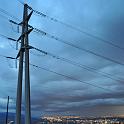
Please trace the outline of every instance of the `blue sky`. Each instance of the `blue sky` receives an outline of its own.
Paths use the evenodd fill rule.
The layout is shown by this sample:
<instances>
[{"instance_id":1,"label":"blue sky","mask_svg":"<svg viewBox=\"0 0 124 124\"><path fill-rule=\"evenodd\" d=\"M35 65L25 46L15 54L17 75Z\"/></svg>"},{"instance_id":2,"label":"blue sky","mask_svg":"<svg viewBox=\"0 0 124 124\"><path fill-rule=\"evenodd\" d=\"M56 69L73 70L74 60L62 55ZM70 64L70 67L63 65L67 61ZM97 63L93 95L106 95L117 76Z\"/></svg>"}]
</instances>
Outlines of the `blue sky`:
<instances>
[{"instance_id":1,"label":"blue sky","mask_svg":"<svg viewBox=\"0 0 124 124\"><path fill-rule=\"evenodd\" d=\"M43 70L30 67L31 81L31 96L32 116L39 116L42 114L75 114L86 116L91 116L124 114L124 102L123 87L124 89L123 79L124 67L106 60L87 53L61 43L53 39L48 38L44 36L37 35L36 33L32 32L29 39L30 44L41 49L59 56L67 58L71 60L87 66L93 67L100 71L111 74L114 79L118 77L122 79L122 82L118 82L94 73L88 71L70 64L53 58L48 56L37 56L33 54L39 54L31 49L30 62L37 65L48 68L57 72L97 85L107 89L110 89L111 91L104 90L84 84L80 83L80 82L68 79ZM32 8L45 13L50 16L74 26L84 31L108 40L124 48L123 38L124 40L124 13L123 8L124 0L77 0L35 0L37 1L29 0L31 1L26 1ZM30 20L30 25L40 29L83 48L88 49L100 54L118 61L123 63L124 59L123 50L114 47L103 42L88 36L70 28L64 25L39 16L34 13ZM18 69L15 68L15 61L6 59L0 57L0 111L5 111L6 105L6 101L8 94L11 98L10 107L10 111L15 112L15 105ZM4 35L18 39L20 35L17 31L17 27L6 20L2 15L6 16L7 18L12 19L12 18L7 16L0 12L0 34L4 34ZM15 0L11 1L5 0L0 2L0 7L21 20L23 13L23 5ZM4 38L0 37L0 54L15 57L18 51L15 50L15 45L12 41L8 41ZM24 110L24 91L23 93L23 112Z\"/></svg>"}]
</instances>

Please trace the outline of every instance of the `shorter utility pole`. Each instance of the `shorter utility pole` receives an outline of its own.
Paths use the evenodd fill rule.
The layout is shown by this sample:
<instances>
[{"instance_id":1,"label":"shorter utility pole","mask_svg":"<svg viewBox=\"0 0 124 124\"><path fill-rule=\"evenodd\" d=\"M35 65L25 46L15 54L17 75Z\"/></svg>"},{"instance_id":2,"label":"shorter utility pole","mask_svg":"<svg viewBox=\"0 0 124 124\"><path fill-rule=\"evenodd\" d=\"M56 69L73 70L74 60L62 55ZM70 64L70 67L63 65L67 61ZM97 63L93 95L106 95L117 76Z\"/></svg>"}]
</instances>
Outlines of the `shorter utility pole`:
<instances>
[{"instance_id":1,"label":"shorter utility pole","mask_svg":"<svg viewBox=\"0 0 124 124\"><path fill-rule=\"evenodd\" d=\"M8 113L9 101L9 95L7 101L7 106L6 119L6 124L8 124Z\"/></svg>"}]
</instances>

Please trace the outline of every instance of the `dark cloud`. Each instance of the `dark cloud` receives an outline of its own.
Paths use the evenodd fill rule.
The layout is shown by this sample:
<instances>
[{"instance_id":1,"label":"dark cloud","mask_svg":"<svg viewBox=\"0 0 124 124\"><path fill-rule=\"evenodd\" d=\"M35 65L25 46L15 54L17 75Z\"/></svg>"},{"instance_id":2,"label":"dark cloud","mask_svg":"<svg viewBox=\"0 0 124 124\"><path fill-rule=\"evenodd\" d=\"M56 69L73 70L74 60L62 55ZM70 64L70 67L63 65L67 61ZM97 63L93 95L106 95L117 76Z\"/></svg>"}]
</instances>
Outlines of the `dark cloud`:
<instances>
[{"instance_id":1,"label":"dark cloud","mask_svg":"<svg viewBox=\"0 0 124 124\"><path fill-rule=\"evenodd\" d=\"M30 74L31 72L31 92L32 116L46 113L50 114L51 113L67 114L68 112L74 114L80 114L88 116L93 116L112 114L123 114L123 86L123 66L116 64L95 56L71 47L59 42L44 36L40 37L34 33L30 33L30 44L47 51L52 53L79 63L88 66L96 68L97 71L102 71L111 74L113 78L121 79L121 77L122 82L118 82L113 80L88 71L59 60L55 60L54 58L46 56L35 56L31 54L30 58L31 62L36 64L40 66L44 66L50 69L77 79L91 83L111 90L111 92L96 88L82 83L77 81L74 81L52 73L31 67ZM123 47L124 30L123 29L124 12L122 11L123 7L124 1L120 0L106 0L102 1L96 0L82 0L76 1L72 0L68 2L65 0L62 1L52 0L51 1L47 0L41 2L40 0L35 1L31 0L32 1L27 1L32 7L47 14L52 17L55 17L63 21L73 25L86 32L92 33L96 36L99 36ZM34 15L30 19L30 24L38 28L39 28L70 42L82 48L89 49L97 53L121 62L124 60L123 50L118 49L111 46L103 42L93 38L69 28L64 25L51 21L42 17L38 17ZM0 91L0 100L5 97L9 95L13 98L17 97L16 96L17 74L18 70L12 67L16 67L15 66L13 61L7 60L0 58L0 80L1 84ZM0 8L6 9L9 12L20 19L22 19L23 10L23 6L18 2L14 0L11 3L6 0L0 2ZM1 20L0 21L1 28L0 29L0 33L16 38L20 35L13 31L13 27L16 32L16 26L12 25L5 20L2 16L0 16ZM0 47L0 53L6 55L13 56L15 57L18 53L11 47L15 47L15 44L4 39L5 38L1 38ZM15 101L14 99L11 109L14 111ZM24 93L23 95L23 112L24 110ZM32 51L34 54L38 54L36 52Z\"/></svg>"}]
</instances>

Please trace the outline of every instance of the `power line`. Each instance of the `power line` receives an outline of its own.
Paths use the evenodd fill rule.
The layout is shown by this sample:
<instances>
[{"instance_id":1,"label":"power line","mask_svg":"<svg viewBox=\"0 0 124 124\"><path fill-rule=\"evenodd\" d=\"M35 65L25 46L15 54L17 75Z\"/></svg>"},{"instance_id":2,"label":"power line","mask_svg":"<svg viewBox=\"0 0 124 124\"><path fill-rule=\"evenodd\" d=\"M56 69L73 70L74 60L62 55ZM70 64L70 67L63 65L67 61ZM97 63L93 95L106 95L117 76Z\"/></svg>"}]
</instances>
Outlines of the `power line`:
<instances>
[{"instance_id":1,"label":"power line","mask_svg":"<svg viewBox=\"0 0 124 124\"><path fill-rule=\"evenodd\" d=\"M55 18L49 16L44 13L33 9L32 7L28 6L29 9L33 11L37 14L41 16L41 17L48 18L48 19L53 21L56 22L61 23L59 24L65 25L65 26L77 31L84 34L88 36L96 39L110 45L114 47L118 48L122 50L124 50L124 47L118 45L113 43L113 41L107 40L95 35L82 30L83 29L80 29L72 25L66 23L62 21Z\"/></svg>"},{"instance_id":2,"label":"power line","mask_svg":"<svg viewBox=\"0 0 124 124\"><path fill-rule=\"evenodd\" d=\"M102 71L99 71L95 68L84 65L76 62L68 59L66 58L61 57L48 52L42 50L38 48L30 46L32 47L32 48L45 55L48 55L56 59L59 59L60 60L68 63L81 68L86 70L90 72L96 73L108 78L117 82L122 82L122 79L118 78L117 80L115 77L113 77L113 75L107 73ZM110 77L111 75L112 77Z\"/></svg>"},{"instance_id":3,"label":"power line","mask_svg":"<svg viewBox=\"0 0 124 124\"><path fill-rule=\"evenodd\" d=\"M37 30L37 28L34 28L34 30L36 30L38 33L42 34L43 37L43 35L72 47L80 50L84 52L87 52L88 53L112 62L124 66L124 63L121 63L121 62L115 60L105 56L104 56L98 53L94 52L88 49L90 49L82 48L72 43L65 40L61 39L55 36L48 33L47 33L39 29ZM39 31L38 31L39 30Z\"/></svg>"},{"instance_id":4,"label":"power line","mask_svg":"<svg viewBox=\"0 0 124 124\"><path fill-rule=\"evenodd\" d=\"M34 28L35 31L43 35L47 35L47 33L43 31L40 30L40 29ZM17 41L18 40L12 39L12 38L8 38L8 37L6 37L5 35L0 34L0 36L4 37L5 38L9 39L9 40ZM17 25L19 24L11 20L10 20L11 23L13 23ZM51 38L54 38L55 40L58 40L58 38L56 38L57 37L51 36ZM93 69L93 70L97 70L90 67L88 67L88 71L90 69L92 70ZM39 50L35 48L36 50ZM43 53L43 51L40 50ZM77 65L77 63L75 65ZM32 27L32 26L29 26ZM67 59L66 62L67 62ZM78 66L80 66L78 65ZM49 35L49 34L48 35ZM45 54L46 54L46 53ZM58 58L58 57L57 57ZM69 62L69 61L68 61ZM72 63L72 62L71 63ZM74 63L73 63L74 64ZM103 73L103 72L102 72ZM104 73L105 74L105 73ZM108 75L108 74L107 74ZM109 75L110 75L110 74Z\"/></svg>"},{"instance_id":5,"label":"power line","mask_svg":"<svg viewBox=\"0 0 124 124\"><path fill-rule=\"evenodd\" d=\"M11 21L9 21L12 29L13 31L19 33L19 25L17 25L17 30L15 30L13 26ZM0 15L0 16L8 21L9 20L11 20L9 18L1 14ZM9 15L8 14L8 16L9 16Z\"/></svg>"},{"instance_id":6,"label":"power line","mask_svg":"<svg viewBox=\"0 0 124 124\"><path fill-rule=\"evenodd\" d=\"M19 0L17 0L20 4L24 5L24 2L23 2Z\"/></svg>"},{"instance_id":7,"label":"power line","mask_svg":"<svg viewBox=\"0 0 124 124\"><path fill-rule=\"evenodd\" d=\"M33 27L29 25L29 27L32 27L35 31L37 33L42 35L43 36L47 36L47 37L55 40L70 46L74 48L78 49L84 52L87 52L88 53L96 56L109 61L120 65L124 66L124 63L122 63L113 59L110 58L97 53L85 48L80 48L82 47L77 46L74 44L72 44L72 43L65 40L59 38L46 32L41 30L37 28L33 28ZM10 21L16 24L17 26L18 24L17 23L11 20Z\"/></svg>"},{"instance_id":8,"label":"power line","mask_svg":"<svg viewBox=\"0 0 124 124\"><path fill-rule=\"evenodd\" d=\"M59 38L48 33L36 28L34 28L35 32L41 34L42 36L46 36L55 40L61 42L70 46L78 49L82 51L84 51L88 53L92 54L99 57L112 62L120 65L124 66L124 63L122 63L118 61L114 60L110 58L99 54L88 49L82 48L73 44L69 42ZM11 22L17 25L19 24L15 22L11 20L10 19ZM32 27L33 29L33 27L29 25L29 27Z\"/></svg>"},{"instance_id":9,"label":"power line","mask_svg":"<svg viewBox=\"0 0 124 124\"><path fill-rule=\"evenodd\" d=\"M110 79L118 82L122 82L123 79L118 78L117 80L114 76L113 78L113 75L110 74L102 71L98 71L96 68L84 65L71 60L58 56L53 54L40 49L32 46L29 47L32 49L34 49L39 52L45 55L48 55L56 59L59 59L60 60L68 63L81 68L87 70L87 71L99 74ZM11 40L13 38L10 38L4 35L1 36L5 36L4 37ZM40 56L38 53L38 55L31 52L31 54L38 56ZM14 38L12 41L16 41Z\"/></svg>"},{"instance_id":10,"label":"power line","mask_svg":"<svg viewBox=\"0 0 124 124\"><path fill-rule=\"evenodd\" d=\"M0 37L2 37L8 40L8 41L12 41L16 42L16 50L18 50L18 42L20 42L15 39L10 37L8 37L2 34L0 34ZM11 47L15 49L15 46L14 48L10 42L8 42Z\"/></svg>"},{"instance_id":11,"label":"power line","mask_svg":"<svg viewBox=\"0 0 124 124\"><path fill-rule=\"evenodd\" d=\"M19 32L19 26L21 26L21 24L16 22L16 21L22 22L16 17L12 15L10 13L4 10L6 13L3 13L13 18L13 19L15 19L16 21L14 21L12 19L10 19L5 16L1 14L0 15L2 17L7 20L12 24L12 23L18 26L17 29L18 30L18 33L21 33ZM28 25L30 28L34 28L31 25ZM16 32L13 30L13 27L12 28L13 31ZM36 31L33 31L33 32L36 32ZM11 26L13 26L11 25Z\"/></svg>"},{"instance_id":12,"label":"power line","mask_svg":"<svg viewBox=\"0 0 124 124\"><path fill-rule=\"evenodd\" d=\"M10 46L15 49L13 45L12 46L11 42L8 41L13 41L17 42L15 39L8 37L2 34L0 34L0 37L7 39Z\"/></svg>"},{"instance_id":13,"label":"power line","mask_svg":"<svg viewBox=\"0 0 124 124\"><path fill-rule=\"evenodd\" d=\"M16 42L17 40L13 38L5 36L6 35L0 34L0 37L2 37L8 40L10 40Z\"/></svg>"},{"instance_id":14,"label":"power line","mask_svg":"<svg viewBox=\"0 0 124 124\"><path fill-rule=\"evenodd\" d=\"M59 73L57 72L44 67L38 66L30 63L31 65L37 68L50 72L58 75L66 78L80 82L84 84L86 84L103 90L112 91L109 89L107 89L97 85L89 83L85 81L80 80L66 75L61 73Z\"/></svg>"},{"instance_id":15,"label":"power line","mask_svg":"<svg viewBox=\"0 0 124 124\"><path fill-rule=\"evenodd\" d=\"M9 20L7 17L1 14L0 15L1 17L7 20Z\"/></svg>"},{"instance_id":16,"label":"power line","mask_svg":"<svg viewBox=\"0 0 124 124\"><path fill-rule=\"evenodd\" d=\"M41 29L34 28L35 32L37 32L43 35L45 35L58 41L60 41L64 43L66 43L66 44L79 49L84 51L95 55L103 58L118 64L124 65L124 64L109 58L98 54L89 50L82 48L76 47L78 46L74 47L76 46L70 43L67 43L67 42L61 39L49 34L45 32L40 30ZM17 25L19 24L13 21L11 19L10 22L15 24ZM17 41L11 38L7 38L10 40ZM5 36L1 35L2 36L6 38ZM31 25L30 27L32 27ZM67 60L66 59L66 61L67 61Z\"/></svg>"},{"instance_id":17,"label":"power line","mask_svg":"<svg viewBox=\"0 0 124 124\"><path fill-rule=\"evenodd\" d=\"M102 87L88 82L77 79L64 74L60 73L57 72L49 69L45 67L43 67L30 63L31 66L44 70L48 72L53 73L60 76L73 80L77 81L81 83L89 85L93 87L99 88L100 89L105 90L109 92L112 92L112 90L108 89ZM9 57L4 55L0 55L2 57L11 59L15 59L17 58L11 57ZM18 60L19 59L17 59L17 60ZM25 61L24 60L24 62L25 62Z\"/></svg>"},{"instance_id":18,"label":"power line","mask_svg":"<svg viewBox=\"0 0 124 124\"><path fill-rule=\"evenodd\" d=\"M110 92L112 90L108 89L107 89L98 85L93 84L85 81L83 81L79 79L74 78L70 76L66 75L62 73L59 73L57 72L44 67L38 66L31 63L30 64L31 65L34 67L36 67L43 70L47 71L51 73L53 73L60 76L73 80L74 80L81 83L89 85L93 87L99 88L100 89L105 90ZM25 49L25 54L27 51L27 55L26 53L27 56L25 56L25 61L24 62L27 63L25 67L27 68L29 65L29 61L30 60L26 60L29 56L29 54L28 49L29 51L28 44L28 33L29 33L31 32L26 32L28 31L28 21L27 20L29 19L25 18L27 19L25 25L26 23L26 28L27 30L25 31L24 29L25 33L26 34L24 34L26 38L25 39L25 46L26 44ZM27 99L29 102L29 106L30 104L29 98L31 97L28 97L28 93L31 93L29 92L31 91L27 92ZM11 59L16 59L16 58L4 56L1 57L3 57ZM30 109L27 109L28 107L28 103L26 108L26 110L27 108L26 114L29 112L31 111L27 111ZM25 76L26 77L30 76L29 75L29 71ZM28 18L27 13L27 12L25 14ZM12 40L11 38L7 38L7 39ZM28 82L29 79L25 80ZM23 22L23 24L25 20L24 18ZM27 116L27 120L28 118L30 116ZM22 34L23 36L23 32L22 30ZM26 3L25 6L27 6ZM29 69L24 70L26 71L27 72L26 70L27 70ZM29 86L28 90L30 88ZM19 40L14 40L17 41ZM26 43L27 40L27 45ZM18 103L18 98L17 101ZM55 36L54 38L56 38ZM22 46L21 48L23 48ZM23 63L23 61L21 62ZM26 76L27 74L28 76ZM27 89L26 91L28 91Z\"/></svg>"},{"instance_id":19,"label":"power line","mask_svg":"<svg viewBox=\"0 0 124 124\"><path fill-rule=\"evenodd\" d=\"M43 17L45 17L56 22L58 22L66 26L78 31L87 35L96 39L100 41L102 41L110 45L120 49L123 50L124 50L124 48L118 45L113 43L113 41L106 40L94 35L87 32L83 31L80 29L78 29L78 28L71 25L65 23L61 21L54 18L50 17L47 15L43 13L33 9L29 6L28 7L29 9L42 16ZM15 19L16 20L21 21L19 19L8 12L0 8L0 11L5 14ZM18 0L20 3L24 5L24 3ZM35 30L37 30L36 27Z\"/></svg>"},{"instance_id":20,"label":"power line","mask_svg":"<svg viewBox=\"0 0 124 124\"><path fill-rule=\"evenodd\" d=\"M16 21L21 21L19 19L11 14L5 10L1 8L0 7L0 12L4 13L6 15L10 16L12 18L18 20Z\"/></svg>"},{"instance_id":21,"label":"power line","mask_svg":"<svg viewBox=\"0 0 124 124\"><path fill-rule=\"evenodd\" d=\"M59 38L48 33L36 28L34 28L35 32L39 33L43 36L44 35L57 41L61 42L70 46L78 49L82 51L84 51L88 53L92 54L99 57L112 62L120 65L124 66L124 63L122 63L118 61L114 60L110 58L99 54L92 51L91 50L82 48L73 44L69 42ZM9 21L17 25L20 25L14 21L10 20ZM29 27L33 27L31 26L29 25Z\"/></svg>"}]
</instances>

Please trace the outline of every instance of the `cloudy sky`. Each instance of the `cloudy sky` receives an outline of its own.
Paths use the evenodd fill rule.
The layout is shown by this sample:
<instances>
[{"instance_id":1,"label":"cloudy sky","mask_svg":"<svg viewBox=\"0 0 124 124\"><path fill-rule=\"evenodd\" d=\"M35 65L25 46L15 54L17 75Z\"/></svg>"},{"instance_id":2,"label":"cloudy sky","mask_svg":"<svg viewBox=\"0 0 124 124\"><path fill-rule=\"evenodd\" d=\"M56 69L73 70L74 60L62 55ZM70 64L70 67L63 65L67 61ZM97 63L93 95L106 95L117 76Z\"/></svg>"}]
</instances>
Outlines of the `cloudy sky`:
<instances>
[{"instance_id":1,"label":"cloudy sky","mask_svg":"<svg viewBox=\"0 0 124 124\"><path fill-rule=\"evenodd\" d=\"M38 116L46 114L70 114L86 116L116 115L120 115L124 114L124 95L123 91L124 87L123 77L124 69L123 65L118 64L99 57L88 53L67 45L45 36L42 36L34 32L32 32L29 37L30 44L41 49L56 55L70 60L89 67L95 68L97 72L102 72L102 74L95 73L73 65L69 63L61 61L46 55L41 54L31 49L30 62L39 66L47 68L56 72L62 74L75 78L76 80L69 79L41 69L30 67L31 89L31 98L32 116ZM83 31L99 37L119 46L124 48L124 42L123 44L124 34L124 13L123 9L124 1L122 0L60 0L29 0L21 2L26 2L34 9L42 12L51 17L53 17L77 28ZM34 12L30 20L30 25L69 42L73 44L82 48L90 50L96 53L119 62L123 64L124 58L124 54L123 56L124 49L122 49L115 47L95 38L89 36L60 23L52 21L50 19L39 16ZM10 111L15 112L16 91L17 83L17 77L18 69L15 68L15 61L7 59L0 57L0 110L1 112L5 111L6 107L6 101L8 94L10 97ZM2 8L3 9L8 12L12 15L22 20L23 12L23 5L16 0L11 1L5 0L0 2L0 34L17 39L20 35L17 30L17 27L9 22L6 18L11 19L18 21L2 12ZM15 48L15 44L11 41L6 40L4 37L0 37L0 55L4 55L16 57L18 52ZM82 83L84 81L99 87L96 87ZM24 111L24 92L23 93L23 113ZM103 74L107 73L107 76L103 75ZM82 81L82 82L76 81L78 80Z\"/></svg>"}]
</instances>

